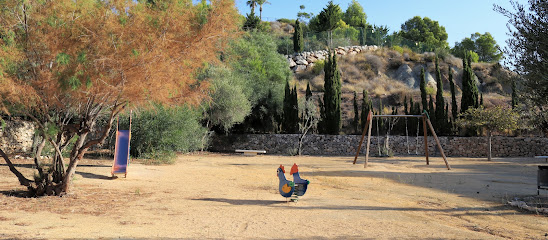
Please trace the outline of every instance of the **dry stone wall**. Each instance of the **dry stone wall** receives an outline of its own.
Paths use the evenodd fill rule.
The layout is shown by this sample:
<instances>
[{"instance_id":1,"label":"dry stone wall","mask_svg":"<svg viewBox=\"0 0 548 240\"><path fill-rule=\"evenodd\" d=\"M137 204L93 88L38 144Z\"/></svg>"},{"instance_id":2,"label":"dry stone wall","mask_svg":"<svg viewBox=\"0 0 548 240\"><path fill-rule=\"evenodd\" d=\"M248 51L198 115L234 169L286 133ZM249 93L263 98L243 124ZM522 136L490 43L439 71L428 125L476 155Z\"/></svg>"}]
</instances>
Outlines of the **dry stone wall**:
<instances>
[{"instance_id":1,"label":"dry stone wall","mask_svg":"<svg viewBox=\"0 0 548 240\"><path fill-rule=\"evenodd\" d=\"M241 135L215 136L211 142L210 151L232 152L236 149L244 149L265 150L270 154L279 154L284 155L296 153L299 135L295 134L247 134ZM361 135L308 135L303 144L303 155L327 155L350 156L354 155L360 140ZM493 138L492 149L493 157L530 157L538 155L548 155L548 138L518 137L506 137L498 136ZM446 156L460 157L485 157L487 152L487 141L485 137L438 137ZM394 155L424 154L424 137L389 136L389 144ZM374 156L378 154L378 146L383 144L385 137L378 137L372 137L370 154ZM428 150L430 154L436 156L440 155L433 137L428 136ZM365 147L361 148L361 154L365 154Z\"/></svg>"},{"instance_id":2,"label":"dry stone wall","mask_svg":"<svg viewBox=\"0 0 548 240\"><path fill-rule=\"evenodd\" d=\"M6 124L3 129L0 129L0 146L4 152L8 154L25 153L30 153L32 149L33 142L32 142L35 129L35 125L29 122L23 121L6 121L5 120Z\"/></svg>"},{"instance_id":3,"label":"dry stone wall","mask_svg":"<svg viewBox=\"0 0 548 240\"><path fill-rule=\"evenodd\" d=\"M314 63L321 60L323 61L327 58L328 54L328 50L321 50L319 51L296 53L292 55L285 55L288 61L290 68L295 72L300 72L314 67ZM376 46L349 46L345 47L338 47L334 49L335 53L342 56L345 55L355 55L362 52L369 51L373 51L379 48Z\"/></svg>"}]
</instances>

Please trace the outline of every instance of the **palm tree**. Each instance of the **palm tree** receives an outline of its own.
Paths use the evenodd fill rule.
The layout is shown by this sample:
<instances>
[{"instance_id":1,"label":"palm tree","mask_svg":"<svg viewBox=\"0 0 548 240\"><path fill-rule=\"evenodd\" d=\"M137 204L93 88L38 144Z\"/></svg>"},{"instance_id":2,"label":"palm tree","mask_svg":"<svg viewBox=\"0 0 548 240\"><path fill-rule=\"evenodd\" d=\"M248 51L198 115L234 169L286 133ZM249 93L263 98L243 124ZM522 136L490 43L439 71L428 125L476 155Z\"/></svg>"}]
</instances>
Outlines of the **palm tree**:
<instances>
[{"instance_id":1,"label":"palm tree","mask_svg":"<svg viewBox=\"0 0 548 240\"><path fill-rule=\"evenodd\" d=\"M260 0L249 0L246 2L246 6L247 4L251 9L251 13L254 13L255 8ZM262 12L262 8L261 6L261 10Z\"/></svg>"},{"instance_id":2,"label":"palm tree","mask_svg":"<svg viewBox=\"0 0 548 240\"><path fill-rule=\"evenodd\" d=\"M262 21L262 13L263 7L262 9L263 4L269 4L271 3L267 1L269 0L255 0L256 4L258 4L260 7L260 18Z\"/></svg>"}]
</instances>

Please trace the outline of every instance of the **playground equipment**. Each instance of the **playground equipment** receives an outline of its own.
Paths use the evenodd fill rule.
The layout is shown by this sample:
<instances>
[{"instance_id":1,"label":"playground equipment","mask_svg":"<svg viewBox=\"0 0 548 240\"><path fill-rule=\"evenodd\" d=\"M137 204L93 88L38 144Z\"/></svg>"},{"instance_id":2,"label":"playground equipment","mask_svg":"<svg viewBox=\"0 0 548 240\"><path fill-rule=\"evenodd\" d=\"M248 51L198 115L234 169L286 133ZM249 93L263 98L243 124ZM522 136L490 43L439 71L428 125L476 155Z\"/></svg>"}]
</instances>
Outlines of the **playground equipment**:
<instances>
[{"instance_id":1,"label":"playground equipment","mask_svg":"<svg viewBox=\"0 0 548 240\"><path fill-rule=\"evenodd\" d=\"M285 176L285 170L283 165L282 166L281 164L277 170L277 175L279 179L279 191L282 196L286 198L287 198L291 197L295 189L295 185L294 182L287 180Z\"/></svg>"},{"instance_id":2,"label":"playground equipment","mask_svg":"<svg viewBox=\"0 0 548 240\"><path fill-rule=\"evenodd\" d=\"M277 175L280 181L279 184L279 191L282 196L287 198L291 197L291 202L297 202L299 196L303 196L306 192L308 185L310 182L309 180L303 179L300 176L297 164L294 163L291 169L290 173L293 177L293 181L290 181L285 178L285 170L283 165L280 165L277 171Z\"/></svg>"},{"instance_id":3,"label":"playground equipment","mask_svg":"<svg viewBox=\"0 0 548 240\"><path fill-rule=\"evenodd\" d=\"M395 117L410 118L417 118L422 119L424 136L424 146L425 150L426 164L429 165L429 157L428 148L427 141L428 143L427 126L428 126L436 142L438 148L448 170L452 169L451 168L448 162L440 143L438 138L430 121L426 112L421 115L373 115L371 111L369 111L365 127L360 140L353 164L356 164L357 159L367 131L367 139L365 161L364 168L366 168L368 164L369 154L371 139L371 130L373 122L372 121L374 117L381 118L391 118ZM417 146L418 144L418 136L417 138ZM408 153L409 151L409 143L408 145ZM418 135L418 129L417 131L417 137ZM377 126L378 129L378 123ZM419 127L416 128L419 129ZM406 131L407 134L407 128Z\"/></svg>"},{"instance_id":4,"label":"playground equipment","mask_svg":"<svg viewBox=\"0 0 548 240\"><path fill-rule=\"evenodd\" d=\"M112 178L117 174L124 174L124 177L127 177L127 168L129 164L130 160L130 156L129 152L130 148L131 130L131 113L130 111L129 122L129 130L119 130L119 119L117 119L116 136L115 151L113 165L111 170Z\"/></svg>"}]
</instances>

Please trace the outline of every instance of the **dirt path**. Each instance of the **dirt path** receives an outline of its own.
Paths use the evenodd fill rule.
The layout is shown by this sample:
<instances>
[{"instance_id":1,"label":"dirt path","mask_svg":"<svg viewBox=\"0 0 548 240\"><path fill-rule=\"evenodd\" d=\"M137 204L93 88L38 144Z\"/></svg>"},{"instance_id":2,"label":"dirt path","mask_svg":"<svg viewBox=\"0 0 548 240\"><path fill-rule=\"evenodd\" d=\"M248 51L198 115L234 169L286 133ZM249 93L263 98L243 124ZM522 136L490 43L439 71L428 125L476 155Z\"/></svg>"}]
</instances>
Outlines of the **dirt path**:
<instances>
[{"instance_id":1,"label":"dirt path","mask_svg":"<svg viewBox=\"0 0 548 240\"><path fill-rule=\"evenodd\" d=\"M368 169L363 169L363 160L352 166L353 157L299 157L269 156L245 157L238 155L201 154L180 156L176 164L168 166L149 166L135 163L130 166L128 178L109 179L111 160L96 160L86 159L78 169L74 182L74 194L64 198L52 197L33 199L10 196L13 190L22 190L5 165L0 166L0 211L0 238L208 238L251 239L392 238L423 238L490 239L506 238L519 239L544 239L548 229L548 217L518 211L504 205L513 196L536 195L536 167L540 162L533 159L496 159L491 163L482 159L450 158L453 170L447 171L441 159L432 157L431 166L425 166L423 157L373 158ZM301 176L311 181L308 192L298 203L288 202L277 193L276 168L284 163L289 180L289 170L294 162L300 165Z\"/></svg>"}]
</instances>

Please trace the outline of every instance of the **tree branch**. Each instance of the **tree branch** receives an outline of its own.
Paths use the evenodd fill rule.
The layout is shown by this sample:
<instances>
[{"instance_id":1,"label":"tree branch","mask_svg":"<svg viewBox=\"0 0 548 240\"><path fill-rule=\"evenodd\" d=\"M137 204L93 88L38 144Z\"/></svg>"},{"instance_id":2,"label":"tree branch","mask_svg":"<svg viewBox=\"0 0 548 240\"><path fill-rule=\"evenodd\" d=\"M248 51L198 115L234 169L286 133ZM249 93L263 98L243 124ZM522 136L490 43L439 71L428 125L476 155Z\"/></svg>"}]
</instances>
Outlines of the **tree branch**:
<instances>
[{"instance_id":1,"label":"tree branch","mask_svg":"<svg viewBox=\"0 0 548 240\"><path fill-rule=\"evenodd\" d=\"M2 149L0 149L0 156L2 156L6 162L9 167L10 171L15 174L19 181L21 185L29 187L30 186L32 181L24 177L21 172L18 171L10 160L8 156L6 155Z\"/></svg>"}]
</instances>

